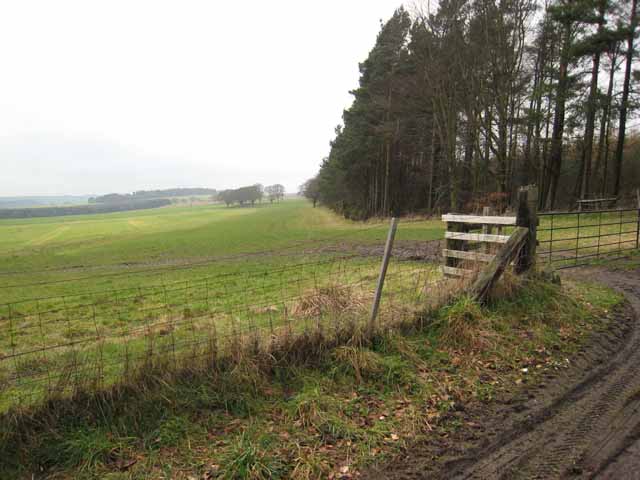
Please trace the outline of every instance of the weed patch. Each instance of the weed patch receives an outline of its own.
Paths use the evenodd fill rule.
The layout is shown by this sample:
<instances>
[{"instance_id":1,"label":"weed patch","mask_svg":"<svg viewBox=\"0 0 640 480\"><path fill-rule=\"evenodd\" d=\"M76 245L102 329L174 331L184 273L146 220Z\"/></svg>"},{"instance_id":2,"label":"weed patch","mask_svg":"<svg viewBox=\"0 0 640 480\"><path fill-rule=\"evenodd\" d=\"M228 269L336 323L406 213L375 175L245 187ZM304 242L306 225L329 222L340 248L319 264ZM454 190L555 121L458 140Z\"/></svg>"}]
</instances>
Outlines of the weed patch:
<instances>
[{"instance_id":1,"label":"weed patch","mask_svg":"<svg viewBox=\"0 0 640 480\"><path fill-rule=\"evenodd\" d=\"M253 433L243 432L232 442L227 453L222 459L223 466L220 472L219 478L226 480L242 479L263 480L275 479L280 478L284 475L285 469L283 462L273 456L268 455L269 445L274 441L270 436Z\"/></svg>"}]
</instances>

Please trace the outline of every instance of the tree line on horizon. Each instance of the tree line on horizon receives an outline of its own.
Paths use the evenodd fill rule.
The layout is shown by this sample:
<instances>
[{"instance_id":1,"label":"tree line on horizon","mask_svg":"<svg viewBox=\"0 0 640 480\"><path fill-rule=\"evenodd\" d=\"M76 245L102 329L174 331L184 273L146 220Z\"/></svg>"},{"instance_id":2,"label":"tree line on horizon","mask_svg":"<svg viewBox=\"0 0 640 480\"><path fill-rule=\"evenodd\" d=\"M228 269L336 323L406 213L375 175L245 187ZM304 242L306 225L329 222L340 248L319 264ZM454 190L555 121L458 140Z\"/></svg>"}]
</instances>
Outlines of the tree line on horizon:
<instances>
[{"instance_id":1,"label":"tree line on horizon","mask_svg":"<svg viewBox=\"0 0 640 480\"><path fill-rule=\"evenodd\" d=\"M0 208L0 219L14 219L27 218L50 217L77 215L101 214L119 212L159 208L171 205L171 201L167 198L152 198L150 199L142 199L134 201L123 201L107 203L95 203L83 205L55 206L14 208Z\"/></svg>"},{"instance_id":2,"label":"tree line on horizon","mask_svg":"<svg viewBox=\"0 0 640 480\"><path fill-rule=\"evenodd\" d=\"M280 184L276 184L265 187L260 183L249 186L242 187L235 189L229 189L221 191L214 198L219 201L223 202L228 206L236 203L242 206L246 204L254 205L262 200L266 193L267 199L271 202L283 200L285 193L285 187Z\"/></svg>"},{"instance_id":3,"label":"tree line on horizon","mask_svg":"<svg viewBox=\"0 0 640 480\"><path fill-rule=\"evenodd\" d=\"M89 197L88 203L112 203L129 202L133 201L174 197L197 196L210 195L216 195L216 189L206 188L170 188L172 189L152 190L141 190L125 194L113 193L95 197Z\"/></svg>"},{"instance_id":4,"label":"tree line on horizon","mask_svg":"<svg viewBox=\"0 0 640 480\"><path fill-rule=\"evenodd\" d=\"M221 201L229 205L236 203L242 205L249 204L253 205L256 201L260 201L266 196L270 203L276 202L282 200L285 194L285 187L280 184L276 184L265 187L258 183L254 185L220 191L210 188L177 188L158 190L141 190L125 194L113 193L95 197L90 197L88 201L91 204L132 204L137 202L155 199L162 199L180 197L208 196L213 201Z\"/></svg>"},{"instance_id":5,"label":"tree line on horizon","mask_svg":"<svg viewBox=\"0 0 640 480\"><path fill-rule=\"evenodd\" d=\"M539 209L571 207L577 199L630 196L640 180L640 142L637 135L628 134L628 122L637 106L637 87L640 75L636 69L637 0L441 0L435 12L408 11L401 6L383 26L366 60L360 64L359 87L352 92L355 101L343 114L343 124L337 127L328 157L323 160L318 175L304 184L301 192L352 219L420 211L471 210L496 199L508 205L518 186L535 183L539 186Z\"/></svg>"}]
</instances>

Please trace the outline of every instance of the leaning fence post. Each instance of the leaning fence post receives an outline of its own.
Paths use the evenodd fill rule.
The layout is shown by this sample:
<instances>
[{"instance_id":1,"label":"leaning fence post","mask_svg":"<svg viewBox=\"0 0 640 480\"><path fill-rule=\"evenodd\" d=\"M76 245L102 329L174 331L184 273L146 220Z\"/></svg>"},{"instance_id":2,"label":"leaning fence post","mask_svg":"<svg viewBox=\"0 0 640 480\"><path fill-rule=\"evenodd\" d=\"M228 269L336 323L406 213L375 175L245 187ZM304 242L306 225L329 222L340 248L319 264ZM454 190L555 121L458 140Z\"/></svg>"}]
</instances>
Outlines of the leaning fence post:
<instances>
[{"instance_id":1,"label":"leaning fence post","mask_svg":"<svg viewBox=\"0 0 640 480\"><path fill-rule=\"evenodd\" d=\"M527 239L517 259L515 269L518 274L522 273L533 267L535 263L537 240L537 227L538 221L537 214L538 188L534 185L521 187L518 192L518 201L516 225L520 227L524 227L529 230Z\"/></svg>"},{"instance_id":2,"label":"leaning fence post","mask_svg":"<svg viewBox=\"0 0 640 480\"><path fill-rule=\"evenodd\" d=\"M370 335L372 334L375 326L375 322L378 312L383 288L386 274L390 258L394 240L398 222L398 218L392 217L390 226L386 242L380 273L376 289L375 296L368 327L368 331Z\"/></svg>"}]
</instances>

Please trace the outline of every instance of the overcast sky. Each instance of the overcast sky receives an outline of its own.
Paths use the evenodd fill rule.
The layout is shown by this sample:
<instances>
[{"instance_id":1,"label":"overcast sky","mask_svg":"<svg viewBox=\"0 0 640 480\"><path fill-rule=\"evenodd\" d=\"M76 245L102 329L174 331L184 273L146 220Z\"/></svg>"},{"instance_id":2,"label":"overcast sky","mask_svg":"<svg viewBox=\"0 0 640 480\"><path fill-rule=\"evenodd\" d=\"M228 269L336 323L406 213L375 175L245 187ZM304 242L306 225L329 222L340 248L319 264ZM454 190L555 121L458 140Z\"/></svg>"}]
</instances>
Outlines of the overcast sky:
<instances>
[{"instance_id":1,"label":"overcast sky","mask_svg":"<svg viewBox=\"0 0 640 480\"><path fill-rule=\"evenodd\" d=\"M358 63L366 58L380 28L379 19L388 19L402 0L245 1L79 0L3 1L0 8L0 152L0 196L23 195L88 194L183 186L232 187L252 183L283 183L290 192L316 172L321 159L325 156L342 112L352 101L348 91L358 85Z\"/></svg>"}]
</instances>

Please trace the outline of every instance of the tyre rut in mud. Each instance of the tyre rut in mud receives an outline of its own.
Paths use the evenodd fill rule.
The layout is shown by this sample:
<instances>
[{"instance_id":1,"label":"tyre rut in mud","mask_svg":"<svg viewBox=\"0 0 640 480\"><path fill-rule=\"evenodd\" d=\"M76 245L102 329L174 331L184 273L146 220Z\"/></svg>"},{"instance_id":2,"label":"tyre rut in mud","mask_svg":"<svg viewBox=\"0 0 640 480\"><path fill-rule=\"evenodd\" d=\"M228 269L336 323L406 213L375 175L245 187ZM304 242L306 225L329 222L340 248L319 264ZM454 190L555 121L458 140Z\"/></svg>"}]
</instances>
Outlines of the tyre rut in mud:
<instances>
[{"instance_id":1,"label":"tyre rut in mud","mask_svg":"<svg viewBox=\"0 0 640 480\"><path fill-rule=\"evenodd\" d=\"M571 274L597 280L624 293L628 303L617 314L608 330L600 334L572 360L573 366L556 377L546 379L549 384L533 385L518 396L467 414L468 424L480 423L479 432L458 432L436 446L428 440L409 449L404 457L371 474L368 478L406 479L411 478L498 479L548 479L565 478L640 479L640 354L640 272L615 272L598 269L584 269Z\"/></svg>"}]
</instances>

